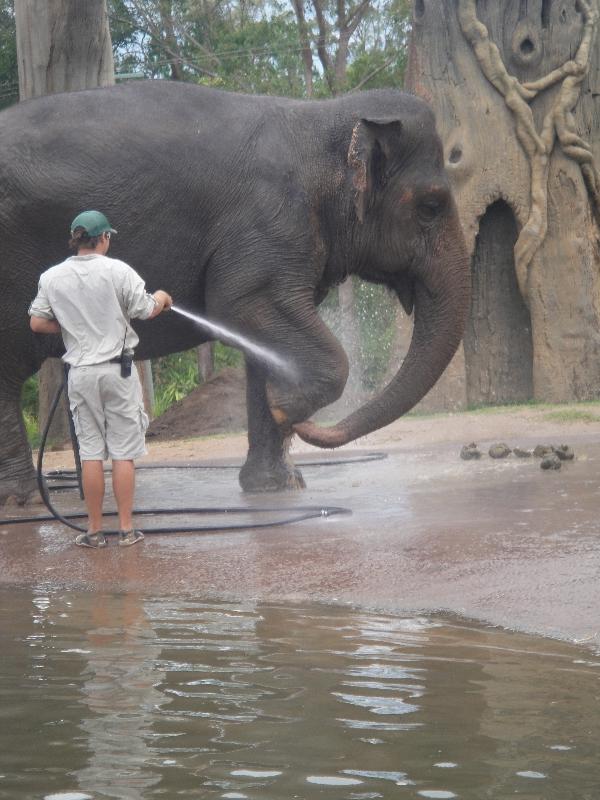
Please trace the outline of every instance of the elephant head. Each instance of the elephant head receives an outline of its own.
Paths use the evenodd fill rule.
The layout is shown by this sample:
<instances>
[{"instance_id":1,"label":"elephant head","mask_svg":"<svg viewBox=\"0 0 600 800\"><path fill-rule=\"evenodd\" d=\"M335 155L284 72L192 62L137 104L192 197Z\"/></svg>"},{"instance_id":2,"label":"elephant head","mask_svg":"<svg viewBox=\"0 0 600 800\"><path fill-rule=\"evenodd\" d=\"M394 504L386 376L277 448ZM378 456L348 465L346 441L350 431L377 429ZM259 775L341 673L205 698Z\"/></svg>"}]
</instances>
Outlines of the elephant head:
<instances>
[{"instance_id":1,"label":"elephant head","mask_svg":"<svg viewBox=\"0 0 600 800\"><path fill-rule=\"evenodd\" d=\"M436 133L432 112L417 98L406 98L411 113L393 117L361 118L354 126L347 159L355 216L354 233L357 261L353 271L363 279L386 285L393 291L408 314L414 312L414 330L409 350L398 372L380 393L333 427L323 428L310 421L297 423L293 428L304 441L322 447L337 447L391 423L418 403L436 382L452 358L462 338L470 302L470 266L457 211L443 166L442 145Z\"/></svg>"}]
</instances>

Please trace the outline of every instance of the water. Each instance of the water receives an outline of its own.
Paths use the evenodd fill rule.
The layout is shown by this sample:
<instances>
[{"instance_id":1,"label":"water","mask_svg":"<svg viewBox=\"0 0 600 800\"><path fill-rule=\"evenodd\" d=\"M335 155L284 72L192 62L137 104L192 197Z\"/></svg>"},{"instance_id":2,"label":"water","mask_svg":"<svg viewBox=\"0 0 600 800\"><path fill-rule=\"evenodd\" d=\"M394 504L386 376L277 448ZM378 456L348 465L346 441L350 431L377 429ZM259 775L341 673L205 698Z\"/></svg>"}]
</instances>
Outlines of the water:
<instances>
[{"instance_id":1,"label":"water","mask_svg":"<svg viewBox=\"0 0 600 800\"><path fill-rule=\"evenodd\" d=\"M396 616L325 607L201 602L192 598L155 597L48 590L41 585L32 589L0 589L0 698L0 798L54 800L171 798L322 798L362 800L373 798L528 798L594 800L600 795L600 659L575 647L455 621Z\"/></svg>"},{"instance_id":2,"label":"water","mask_svg":"<svg viewBox=\"0 0 600 800\"><path fill-rule=\"evenodd\" d=\"M236 333L225 327L211 321L206 318L187 311L177 306L173 305L170 310L193 321L207 331L215 338L230 346L237 348L249 354L261 362L274 368L277 372L291 380L297 381L298 376L296 368L287 362L270 349L258 344L247 337Z\"/></svg>"}]
</instances>

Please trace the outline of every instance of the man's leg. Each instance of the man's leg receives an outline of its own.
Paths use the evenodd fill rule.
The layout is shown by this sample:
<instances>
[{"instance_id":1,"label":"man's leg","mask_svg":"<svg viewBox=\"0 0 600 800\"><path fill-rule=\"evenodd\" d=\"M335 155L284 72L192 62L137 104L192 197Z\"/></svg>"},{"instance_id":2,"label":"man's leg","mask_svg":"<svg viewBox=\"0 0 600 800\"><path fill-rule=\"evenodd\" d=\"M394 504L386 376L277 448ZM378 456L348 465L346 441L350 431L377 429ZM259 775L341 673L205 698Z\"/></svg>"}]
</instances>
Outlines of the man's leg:
<instances>
[{"instance_id":1,"label":"man's leg","mask_svg":"<svg viewBox=\"0 0 600 800\"><path fill-rule=\"evenodd\" d=\"M132 515L135 486L135 468L133 460L112 460L112 484L119 515L119 526L121 531L128 531L133 528Z\"/></svg>"},{"instance_id":2,"label":"man's leg","mask_svg":"<svg viewBox=\"0 0 600 800\"><path fill-rule=\"evenodd\" d=\"M105 487L103 468L103 462L100 460L84 460L82 463L82 480L84 496L89 519L88 526L88 531L92 534L102 530L102 510Z\"/></svg>"}]
</instances>

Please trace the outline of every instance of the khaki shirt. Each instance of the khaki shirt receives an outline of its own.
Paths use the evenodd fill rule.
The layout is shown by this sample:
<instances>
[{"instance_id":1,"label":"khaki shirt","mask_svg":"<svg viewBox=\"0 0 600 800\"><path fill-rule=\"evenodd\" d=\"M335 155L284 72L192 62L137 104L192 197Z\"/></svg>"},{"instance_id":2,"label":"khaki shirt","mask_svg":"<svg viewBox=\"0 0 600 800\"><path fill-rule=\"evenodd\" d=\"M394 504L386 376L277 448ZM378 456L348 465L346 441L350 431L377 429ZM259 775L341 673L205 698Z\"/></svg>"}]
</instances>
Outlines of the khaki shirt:
<instances>
[{"instance_id":1,"label":"khaki shirt","mask_svg":"<svg viewBox=\"0 0 600 800\"><path fill-rule=\"evenodd\" d=\"M138 336L128 323L131 318L147 319L155 308L156 301L145 289L144 281L130 266L119 260L95 254L70 257L64 262L45 271L40 277L38 292L29 309L29 315L59 321L66 352L62 359L72 366L85 366L106 362L122 353L123 347L133 350L139 341Z\"/></svg>"}]
</instances>

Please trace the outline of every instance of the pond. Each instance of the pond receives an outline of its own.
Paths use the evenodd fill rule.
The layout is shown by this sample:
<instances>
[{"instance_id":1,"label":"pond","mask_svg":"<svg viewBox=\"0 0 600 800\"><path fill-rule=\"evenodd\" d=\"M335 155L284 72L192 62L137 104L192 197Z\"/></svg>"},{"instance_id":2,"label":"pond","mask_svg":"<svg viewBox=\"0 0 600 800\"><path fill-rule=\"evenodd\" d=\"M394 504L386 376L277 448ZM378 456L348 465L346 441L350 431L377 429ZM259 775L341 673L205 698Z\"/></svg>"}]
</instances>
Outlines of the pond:
<instances>
[{"instance_id":1,"label":"pond","mask_svg":"<svg viewBox=\"0 0 600 800\"><path fill-rule=\"evenodd\" d=\"M57 800L175 798L320 798L366 800L373 798L527 798L596 800L600 790L600 658L574 646L445 617L395 615L327 605L203 602L191 596L159 596L77 591L39 583L31 588L0 588L2 670L0 677L0 798L8 800Z\"/></svg>"}]
</instances>

